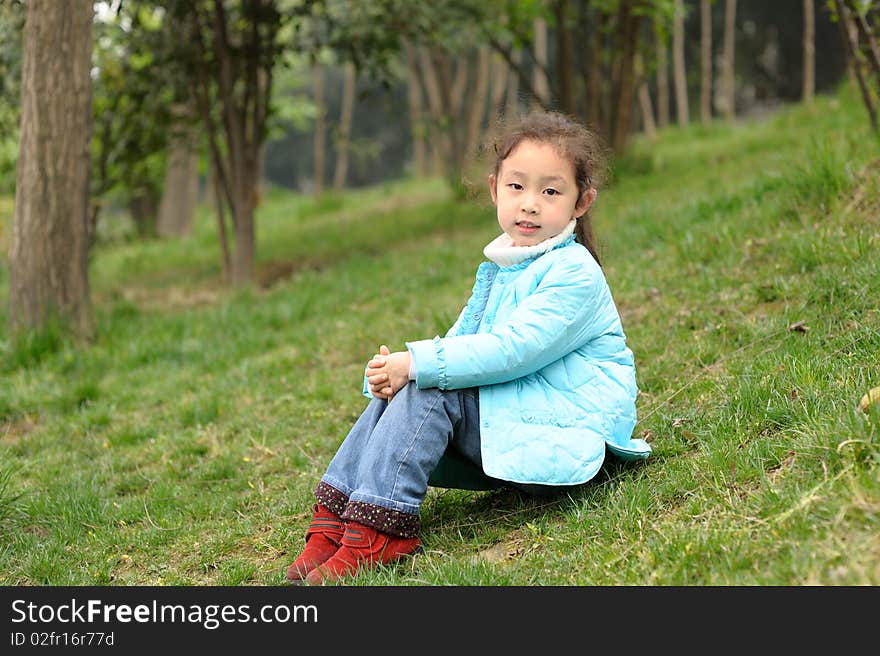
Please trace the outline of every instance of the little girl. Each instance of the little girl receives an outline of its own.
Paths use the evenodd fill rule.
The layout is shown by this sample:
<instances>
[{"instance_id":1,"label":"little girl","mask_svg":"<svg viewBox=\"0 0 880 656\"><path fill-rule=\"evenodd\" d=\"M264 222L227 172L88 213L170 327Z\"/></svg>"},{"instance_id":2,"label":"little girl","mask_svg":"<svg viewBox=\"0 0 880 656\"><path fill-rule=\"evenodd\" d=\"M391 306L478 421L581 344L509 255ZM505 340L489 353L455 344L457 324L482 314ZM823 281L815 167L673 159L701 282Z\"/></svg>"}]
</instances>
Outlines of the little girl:
<instances>
[{"instance_id":1,"label":"little girl","mask_svg":"<svg viewBox=\"0 0 880 656\"><path fill-rule=\"evenodd\" d=\"M597 195L600 149L589 130L565 116L551 111L528 114L506 130L495 143L495 166L487 182L502 233L485 247L470 299L445 337L407 342L405 351L391 353L385 346L367 363L363 394L373 398L337 451L315 491L312 522L306 532L306 547L287 571L287 580L312 584L336 581L378 564L394 561L419 550L420 507L429 485L478 490L510 485L535 493L546 493L585 483L596 475L608 450L622 459L647 459L651 449L644 440L631 438L636 421L634 360L596 254L588 212Z\"/></svg>"}]
</instances>

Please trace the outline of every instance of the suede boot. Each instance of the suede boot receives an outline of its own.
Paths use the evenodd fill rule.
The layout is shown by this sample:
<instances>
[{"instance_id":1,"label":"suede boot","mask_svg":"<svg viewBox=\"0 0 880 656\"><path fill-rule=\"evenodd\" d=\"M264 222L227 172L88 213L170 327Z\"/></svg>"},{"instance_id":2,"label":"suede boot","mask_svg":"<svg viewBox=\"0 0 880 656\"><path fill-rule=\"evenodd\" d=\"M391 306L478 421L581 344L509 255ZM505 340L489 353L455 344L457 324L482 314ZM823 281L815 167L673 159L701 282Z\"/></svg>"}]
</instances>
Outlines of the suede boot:
<instances>
[{"instance_id":1,"label":"suede boot","mask_svg":"<svg viewBox=\"0 0 880 656\"><path fill-rule=\"evenodd\" d=\"M302 582L308 573L331 557L339 549L344 531L344 523L340 517L321 504L315 504L313 508L313 514L311 523L305 534L306 545L304 549L294 562L289 567L286 574L287 580L293 582Z\"/></svg>"},{"instance_id":2,"label":"suede boot","mask_svg":"<svg viewBox=\"0 0 880 656\"><path fill-rule=\"evenodd\" d=\"M311 585L334 582L346 577L355 575L361 568L371 568L378 564L386 564L420 551L420 538L404 538L379 531L374 528L352 521L348 521L341 541L341 545L334 555L310 572L305 578L305 583Z\"/></svg>"}]
</instances>

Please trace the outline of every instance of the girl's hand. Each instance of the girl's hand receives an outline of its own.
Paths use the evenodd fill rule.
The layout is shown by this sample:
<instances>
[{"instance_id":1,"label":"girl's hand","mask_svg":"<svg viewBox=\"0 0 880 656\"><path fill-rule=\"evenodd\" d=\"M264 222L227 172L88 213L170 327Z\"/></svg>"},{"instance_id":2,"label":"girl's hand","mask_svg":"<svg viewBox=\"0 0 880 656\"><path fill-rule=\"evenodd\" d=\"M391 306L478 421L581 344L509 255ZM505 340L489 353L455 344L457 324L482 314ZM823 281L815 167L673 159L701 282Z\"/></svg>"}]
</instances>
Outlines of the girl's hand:
<instances>
[{"instance_id":1,"label":"girl's hand","mask_svg":"<svg viewBox=\"0 0 880 656\"><path fill-rule=\"evenodd\" d=\"M394 394L409 382L409 372L411 357L408 351L391 353L387 346L383 345L380 348L380 353L375 355L368 363L366 373L371 393L378 398L390 401Z\"/></svg>"}]
</instances>

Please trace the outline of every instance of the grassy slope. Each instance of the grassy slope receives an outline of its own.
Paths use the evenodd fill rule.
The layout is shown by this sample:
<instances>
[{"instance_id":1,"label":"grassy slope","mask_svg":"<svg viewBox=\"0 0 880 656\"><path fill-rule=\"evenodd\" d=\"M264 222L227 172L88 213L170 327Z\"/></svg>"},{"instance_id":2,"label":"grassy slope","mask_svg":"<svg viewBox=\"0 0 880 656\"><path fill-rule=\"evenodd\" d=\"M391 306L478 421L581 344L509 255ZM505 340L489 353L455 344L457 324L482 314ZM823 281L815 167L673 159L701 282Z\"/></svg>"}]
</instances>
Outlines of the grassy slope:
<instances>
[{"instance_id":1,"label":"grassy slope","mask_svg":"<svg viewBox=\"0 0 880 656\"><path fill-rule=\"evenodd\" d=\"M856 97L843 95L787 110L763 123L666 132L657 146L637 142L597 204L596 219L607 272L638 367L641 420L636 430L651 439L655 454L635 467L610 462L601 476L577 494L535 500L512 493L432 490L423 509L425 555L359 577L360 584L880 584L879 411L867 417L854 407L868 387L880 384L880 204L878 146ZM362 367L381 342L400 349L405 339L429 337L448 327L466 298L482 246L498 232L488 207L449 200L440 183L408 183L357 192L319 203L286 194L271 194L259 211L260 277L293 271L270 287L234 294L220 286L212 218L202 213L195 238L175 242L105 246L94 254L92 280L100 333L94 344L78 350L63 342L54 352L41 342L8 343L0 384L0 584L277 584L302 542L313 485L365 402L359 395ZM0 313L5 313L8 275L0 268ZM802 320L806 332L787 328Z\"/></svg>"}]
</instances>

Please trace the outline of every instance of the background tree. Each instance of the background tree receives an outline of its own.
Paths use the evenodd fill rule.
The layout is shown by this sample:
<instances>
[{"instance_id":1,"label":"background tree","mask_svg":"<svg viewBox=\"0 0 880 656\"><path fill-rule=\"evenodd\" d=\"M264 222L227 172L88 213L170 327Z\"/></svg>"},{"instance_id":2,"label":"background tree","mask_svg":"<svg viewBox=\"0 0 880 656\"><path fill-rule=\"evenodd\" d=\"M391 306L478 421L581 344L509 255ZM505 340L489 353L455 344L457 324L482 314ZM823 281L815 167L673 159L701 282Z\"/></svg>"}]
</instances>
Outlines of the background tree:
<instances>
[{"instance_id":1,"label":"background tree","mask_svg":"<svg viewBox=\"0 0 880 656\"><path fill-rule=\"evenodd\" d=\"M272 0L253 0L234 2L223 0L189 2L169 0L169 9L175 17L175 24L188 24L193 38L180 40L177 61L184 67L183 75L192 80L198 109L208 142L212 169L217 184L219 233L223 252L232 254L224 259L227 278L236 286L248 285L253 281L256 241L254 211L258 197L258 175L269 115L273 73L283 51L277 38L285 20ZM231 218L232 249L226 244L225 207Z\"/></svg>"},{"instance_id":2,"label":"background tree","mask_svg":"<svg viewBox=\"0 0 880 656\"><path fill-rule=\"evenodd\" d=\"M314 126L313 155L314 166L313 189L313 194L319 196L323 193L325 184L327 129L327 109L325 99L325 77L324 66L317 52L312 54L312 82L313 98L316 113Z\"/></svg>"},{"instance_id":3,"label":"background tree","mask_svg":"<svg viewBox=\"0 0 880 656\"><path fill-rule=\"evenodd\" d=\"M101 5L95 21L94 71L92 161L90 208L90 227L96 237L101 211L111 203L127 207L137 234L142 237L152 237L158 233L157 223L164 189L174 198L176 215L189 211L190 216L183 218L172 217L166 209L165 228L172 234L168 221L191 222L194 208L184 205L186 198L177 193L176 185L195 184L193 167L195 155L181 152L182 147L193 148L192 117L185 100L189 85L174 76L172 68L166 65L173 39L179 38L180 30L166 29L162 21L162 13L153 2L129 1L111 6ZM166 187L166 160L173 165L171 185ZM187 166L188 180L181 180L180 163ZM175 151L172 158L167 157L169 146Z\"/></svg>"},{"instance_id":4,"label":"background tree","mask_svg":"<svg viewBox=\"0 0 880 656\"><path fill-rule=\"evenodd\" d=\"M356 69L353 63L347 61L343 67L344 71L342 105L335 142L336 152L336 164L334 176L334 190L340 191L345 187L347 176L350 147L350 138L355 98L356 80Z\"/></svg>"},{"instance_id":5,"label":"background tree","mask_svg":"<svg viewBox=\"0 0 880 656\"><path fill-rule=\"evenodd\" d=\"M659 127L665 127L669 124L670 108L668 74L667 38L668 31L665 26L665 22L662 15L654 16L654 35L656 43L656 79L657 89L658 123Z\"/></svg>"},{"instance_id":6,"label":"background tree","mask_svg":"<svg viewBox=\"0 0 880 656\"><path fill-rule=\"evenodd\" d=\"M880 93L880 46L878 42L880 11L871 3L862 2L858 3L853 0L834 0L835 15L842 28L843 36L848 48L864 104L868 113L870 122L875 131L880 131L877 114L878 93Z\"/></svg>"},{"instance_id":7,"label":"background tree","mask_svg":"<svg viewBox=\"0 0 880 656\"><path fill-rule=\"evenodd\" d=\"M685 9L683 0L675 0L675 9L673 29L673 72L676 102L676 113L678 125L683 127L689 123L689 114L684 42L685 38L684 27Z\"/></svg>"},{"instance_id":8,"label":"background tree","mask_svg":"<svg viewBox=\"0 0 880 656\"><path fill-rule=\"evenodd\" d=\"M88 280L89 227L88 216L92 82L90 78L93 30L93 0L72 0L60 3L49 0L29 0L24 30L21 90L21 118L12 240L10 254L10 320L13 331L29 328L40 329L57 319L79 336L89 336L94 328Z\"/></svg>"},{"instance_id":9,"label":"background tree","mask_svg":"<svg viewBox=\"0 0 880 656\"><path fill-rule=\"evenodd\" d=\"M712 25L711 0L700 0L700 8L701 28L700 32L701 40L701 85L700 108L701 123L707 126L711 120L712 88Z\"/></svg>"},{"instance_id":10,"label":"background tree","mask_svg":"<svg viewBox=\"0 0 880 656\"><path fill-rule=\"evenodd\" d=\"M815 23L814 0L803 0L803 14L804 22L803 45L803 75L802 98L805 103L812 103L815 91Z\"/></svg>"},{"instance_id":11,"label":"background tree","mask_svg":"<svg viewBox=\"0 0 880 656\"><path fill-rule=\"evenodd\" d=\"M737 0L726 0L725 5L724 34L722 67L723 109L725 117L729 121L733 120L735 113L735 83L734 72L735 68L736 10Z\"/></svg>"}]
</instances>

